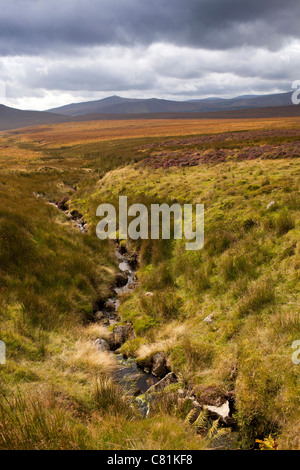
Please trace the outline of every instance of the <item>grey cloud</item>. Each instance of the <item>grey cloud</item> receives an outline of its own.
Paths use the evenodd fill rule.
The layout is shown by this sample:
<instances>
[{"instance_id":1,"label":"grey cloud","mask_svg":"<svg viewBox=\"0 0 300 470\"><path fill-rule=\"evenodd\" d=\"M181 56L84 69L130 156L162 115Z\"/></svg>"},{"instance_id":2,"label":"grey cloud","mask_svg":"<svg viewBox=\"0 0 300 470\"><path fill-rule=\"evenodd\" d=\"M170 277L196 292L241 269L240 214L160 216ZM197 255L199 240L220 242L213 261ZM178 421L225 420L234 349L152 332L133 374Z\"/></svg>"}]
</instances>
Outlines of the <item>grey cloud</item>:
<instances>
[{"instance_id":1,"label":"grey cloud","mask_svg":"<svg viewBox=\"0 0 300 470\"><path fill-rule=\"evenodd\" d=\"M280 85L280 89L289 89L295 71L300 72L298 61L300 46L293 49L282 49L280 54L261 49L249 48L241 48L228 51L212 51L183 48L166 44L157 44L147 48L113 48L105 47L82 51L82 55L75 60L73 56L59 59L52 59L41 57L8 58L0 60L1 77L10 82L9 88L23 85L25 89L70 92L106 92L145 91L154 96L162 93L188 95L202 92L213 94L220 92L227 93L242 85L258 90L259 83L273 89Z\"/></svg>"},{"instance_id":2,"label":"grey cloud","mask_svg":"<svg viewBox=\"0 0 300 470\"><path fill-rule=\"evenodd\" d=\"M224 96L251 93L285 91L289 90L291 82L300 78L300 30L299 26L300 0L188 0L68 0L2 0L0 14L0 77L7 85L8 105L33 106L40 109L65 104L70 100L96 99L115 93L131 97L192 98L210 95Z\"/></svg>"},{"instance_id":3,"label":"grey cloud","mask_svg":"<svg viewBox=\"0 0 300 470\"><path fill-rule=\"evenodd\" d=\"M8 0L0 13L0 51L1 55L39 54L44 51L62 52L73 47L78 47L113 44L126 45L142 44L147 45L158 41L211 49L228 49L238 45L247 45L264 46L270 49L280 48L288 37L300 37L299 19L300 15L300 4L299 0L212 0L129 0Z\"/></svg>"}]
</instances>

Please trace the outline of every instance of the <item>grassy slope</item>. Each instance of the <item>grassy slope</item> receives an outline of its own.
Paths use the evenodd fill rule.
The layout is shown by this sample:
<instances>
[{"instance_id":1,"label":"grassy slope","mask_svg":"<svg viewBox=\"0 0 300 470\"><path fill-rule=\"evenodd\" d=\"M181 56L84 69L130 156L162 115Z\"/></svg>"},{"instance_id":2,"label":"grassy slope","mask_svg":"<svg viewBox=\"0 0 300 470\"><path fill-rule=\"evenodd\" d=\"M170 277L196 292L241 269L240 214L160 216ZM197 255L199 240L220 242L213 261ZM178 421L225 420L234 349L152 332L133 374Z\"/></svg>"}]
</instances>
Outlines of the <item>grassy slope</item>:
<instances>
[{"instance_id":1,"label":"grassy slope","mask_svg":"<svg viewBox=\"0 0 300 470\"><path fill-rule=\"evenodd\" d=\"M45 153L34 144L19 147L19 141L3 137L0 148L0 337L7 347L7 365L1 366L0 395L0 449L131 449L135 448L156 449L194 449L203 446L201 439L178 417L161 416L145 421L131 410L130 403L119 389L108 380L116 365L114 357L107 353L99 353L92 340L106 334L102 329L89 326L95 301L107 298L113 284L117 263L110 246L99 242L92 231L84 235L77 231L57 209L46 203L46 200L59 200L64 196L74 194L76 186L91 186L106 169L99 164L99 154L92 147L90 157L81 154L81 150L62 157L56 151ZM119 158L113 165L108 156L107 167L119 165ZM95 169L86 169L88 159ZM42 196L37 199L35 192Z\"/></svg>"},{"instance_id":2,"label":"grassy slope","mask_svg":"<svg viewBox=\"0 0 300 470\"><path fill-rule=\"evenodd\" d=\"M206 246L199 252L187 253L180 242L141 243L136 246L141 252L140 288L122 302L122 318L132 320L140 339L123 347L142 361L156 351L165 350L183 381L191 383L200 397L211 391L221 393L233 391L236 396L239 422L245 442L272 432L278 434L281 447L299 448L297 428L299 401L299 371L291 362L291 341L299 339L299 180L299 159L236 161L190 168L152 169L139 166L138 161L148 156L150 151L140 152L137 148L154 140L148 138L90 143L85 140L73 147L63 148L39 145L10 137L4 139L0 154L1 308L0 336L8 345L8 365L0 371L4 380L1 407L5 412L0 425L0 448L198 448L204 445L182 421L183 416L164 411L146 421L136 419L106 379L114 365L111 358L95 356L91 341L94 331L82 326L96 298L106 296L112 283L115 262L108 248L95 239L95 209L100 202L115 201L119 194L126 194L134 202L170 201L206 203ZM63 215L33 196L33 191L55 199L70 193L73 205L83 211L91 226L90 235L82 236L66 223ZM214 313L214 322L208 326L202 319ZM107 405L106 390L115 398ZM277 203L268 212L265 207L273 200ZM144 296L147 291L155 293L152 298ZM102 380L95 390L97 376ZM10 399L12 389L17 395Z\"/></svg>"},{"instance_id":3,"label":"grassy slope","mask_svg":"<svg viewBox=\"0 0 300 470\"><path fill-rule=\"evenodd\" d=\"M191 168L149 169L137 164L111 172L98 182L88 198L80 197L74 202L94 215L98 203L105 201L116 202L119 194L128 195L130 202L189 202L205 204L206 241L204 249L199 252L185 252L182 242L139 242L142 263L139 271L140 287L134 294L124 299L121 309L122 318L131 320L141 339L124 346L123 350L136 356L143 362L156 351L164 350L171 359L173 369L196 389L200 398L212 392L219 394L233 392L236 398L238 421L246 441L272 433L280 435L280 442L283 447L298 446L297 424L299 420L299 370L291 362L292 342L299 338L299 269L300 265L299 226L300 198L299 190L300 172L299 158L280 160L231 161L217 165L203 165ZM202 321L212 313L215 321L209 325ZM144 296L147 291L154 292L154 297ZM272 200L276 203L267 211L267 206Z\"/></svg>"}]
</instances>

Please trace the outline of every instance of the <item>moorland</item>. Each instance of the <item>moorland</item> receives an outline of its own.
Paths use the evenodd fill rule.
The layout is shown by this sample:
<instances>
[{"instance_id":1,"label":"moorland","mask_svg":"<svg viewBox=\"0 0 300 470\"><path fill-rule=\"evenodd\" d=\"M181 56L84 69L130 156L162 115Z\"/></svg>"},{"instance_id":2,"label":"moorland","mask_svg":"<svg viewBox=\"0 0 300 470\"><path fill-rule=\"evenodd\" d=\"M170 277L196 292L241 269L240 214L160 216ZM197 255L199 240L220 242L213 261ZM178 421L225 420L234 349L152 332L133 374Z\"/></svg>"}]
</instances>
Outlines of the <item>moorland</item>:
<instances>
[{"instance_id":1,"label":"moorland","mask_svg":"<svg viewBox=\"0 0 300 470\"><path fill-rule=\"evenodd\" d=\"M292 362L292 343L300 339L299 313L300 267L299 217L300 209L300 118L169 120L148 119L50 124L0 133L0 339L6 343L7 363L0 367L0 449L180 449L235 448L300 449L299 428L300 367ZM114 326L106 326L96 313L111 295L119 272L115 245L96 238L96 207L103 202L116 203L120 195L126 195L131 203L201 203L205 205L205 245L201 251L187 252L181 240L145 240L122 242L122 251L138 258L135 288L121 294L118 325L132 325L133 334L120 345L119 353L135 361L139 367L150 369L155 355L163 353L167 367L178 379L151 397L148 417L142 417L134 398L113 379L118 363L115 354L96 347L95 339L110 341ZM64 212L52 204L63 200L87 222L88 232L82 233ZM208 413L206 406L218 407L227 401L232 405L230 426Z\"/></svg>"}]
</instances>

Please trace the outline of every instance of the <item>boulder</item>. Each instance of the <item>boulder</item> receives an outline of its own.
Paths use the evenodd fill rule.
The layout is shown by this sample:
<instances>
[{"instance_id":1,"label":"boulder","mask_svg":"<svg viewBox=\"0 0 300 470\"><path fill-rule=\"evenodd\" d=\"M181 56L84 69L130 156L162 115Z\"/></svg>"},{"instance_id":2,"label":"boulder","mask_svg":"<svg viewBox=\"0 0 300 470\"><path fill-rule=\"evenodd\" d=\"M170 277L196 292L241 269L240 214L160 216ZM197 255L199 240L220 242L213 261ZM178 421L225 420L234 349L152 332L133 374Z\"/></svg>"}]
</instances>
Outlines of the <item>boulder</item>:
<instances>
[{"instance_id":1,"label":"boulder","mask_svg":"<svg viewBox=\"0 0 300 470\"><path fill-rule=\"evenodd\" d=\"M123 344L132 336L132 327L131 323L126 325L119 325L114 327L113 332L114 349L118 349Z\"/></svg>"},{"instance_id":2,"label":"boulder","mask_svg":"<svg viewBox=\"0 0 300 470\"><path fill-rule=\"evenodd\" d=\"M219 419L221 424L222 424L227 427L230 427L234 428L236 424L236 423L234 419L231 415L230 404L227 400L224 404L219 407L213 406L204 406L204 409L206 409L208 413L208 415L212 420L216 420Z\"/></svg>"},{"instance_id":3,"label":"boulder","mask_svg":"<svg viewBox=\"0 0 300 470\"><path fill-rule=\"evenodd\" d=\"M228 417L229 417L230 411L229 402L227 401L220 406L219 407L215 406L208 405L204 407L208 412L211 417L217 419L221 418L224 419Z\"/></svg>"},{"instance_id":4,"label":"boulder","mask_svg":"<svg viewBox=\"0 0 300 470\"><path fill-rule=\"evenodd\" d=\"M166 358L165 353L161 352L160 352L156 354L155 354L152 359L152 374L158 377L162 377L166 375L168 371L167 367L166 366Z\"/></svg>"},{"instance_id":5,"label":"boulder","mask_svg":"<svg viewBox=\"0 0 300 470\"><path fill-rule=\"evenodd\" d=\"M165 389L165 388L171 384L176 383L178 382L176 375L172 372L171 372L168 374L161 380L152 386L147 390L146 394L160 392Z\"/></svg>"},{"instance_id":6,"label":"boulder","mask_svg":"<svg viewBox=\"0 0 300 470\"><path fill-rule=\"evenodd\" d=\"M100 351L109 351L110 349L110 347L107 341L101 338L100 338L95 341L95 344L99 350Z\"/></svg>"}]
</instances>

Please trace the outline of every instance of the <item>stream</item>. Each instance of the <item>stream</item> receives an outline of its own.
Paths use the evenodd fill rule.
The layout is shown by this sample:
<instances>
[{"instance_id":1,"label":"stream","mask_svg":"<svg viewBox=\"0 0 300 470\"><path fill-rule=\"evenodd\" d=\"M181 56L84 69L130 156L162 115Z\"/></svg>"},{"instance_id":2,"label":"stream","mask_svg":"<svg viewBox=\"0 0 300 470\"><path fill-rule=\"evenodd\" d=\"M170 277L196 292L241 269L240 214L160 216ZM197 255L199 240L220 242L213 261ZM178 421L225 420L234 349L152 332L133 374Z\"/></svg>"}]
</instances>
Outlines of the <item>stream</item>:
<instances>
[{"instance_id":1,"label":"stream","mask_svg":"<svg viewBox=\"0 0 300 470\"><path fill-rule=\"evenodd\" d=\"M148 373L138 366L133 358L125 358L120 354L115 355L120 365L113 375L114 380L118 383L131 395L137 396L145 393L152 385L156 384L159 380L157 377L150 373ZM119 270L127 276L127 283L122 287L115 287L114 291L116 295L107 301L115 304L115 310L114 315L117 320L118 316L118 310L120 303L119 297L124 293L132 291L135 287L136 283L136 275L135 270L128 260L126 254L127 253L122 254L118 245L115 254L119 262ZM113 317L109 323L113 325L116 321Z\"/></svg>"},{"instance_id":2,"label":"stream","mask_svg":"<svg viewBox=\"0 0 300 470\"><path fill-rule=\"evenodd\" d=\"M149 400L145 399L144 395L148 389L159 382L160 378L145 370L138 366L134 358L127 358L111 349L110 354L114 354L118 365L112 376L113 380L121 386L125 393L133 398L142 416L146 418L149 412ZM116 281L116 285L113 289L113 296L106 300L100 311L95 312L95 320L97 320L96 315L100 314L104 324L107 328L113 325L119 328L120 319L119 315L120 297L125 293L131 292L137 287L137 279L136 272L137 260L132 257L127 251L125 247L115 241L115 254L118 261L119 273L116 277L122 278L120 283ZM227 398L225 403L217 406L205 405L205 409L210 413L210 417L214 420L222 419L226 426L234 427L235 423L232 418L232 414L234 410L234 401ZM76 210L70 212L68 207L64 204L46 201L49 204L64 212L67 217L82 234L87 233L88 226L82 215ZM198 410L198 415L201 407L192 394L189 398L192 397L193 402ZM34 195L45 200L42 195L35 193ZM127 339L124 339L121 344L125 343Z\"/></svg>"},{"instance_id":3,"label":"stream","mask_svg":"<svg viewBox=\"0 0 300 470\"><path fill-rule=\"evenodd\" d=\"M117 360L118 366L116 370L113 374L114 381L120 385L129 395L137 397L144 394L150 387L158 382L159 378L150 373L148 373L138 366L136 362L133 358L126 358L121 354L116 354L112 350L110 354L114 354ZM114 287L113 291L115 295L105 301L115 307L113 311L102 308L103 312L106 318L106 327L116 324L120 321L118 311L120 304L120 296L125 293L132 291L136 286L136 271L134 267L128 259L128 255L124 249L121 250L120 244L116 243L115 253L119 263L118 266L121 274L126 275L127 283L120 287ZM49 204L64 212L67 218L79 229L81 233L87 233L88 227L81 214L76 211L71 212L67 209L61 209L57 203L47 201Z\"/></svg>"}]
</instances>

